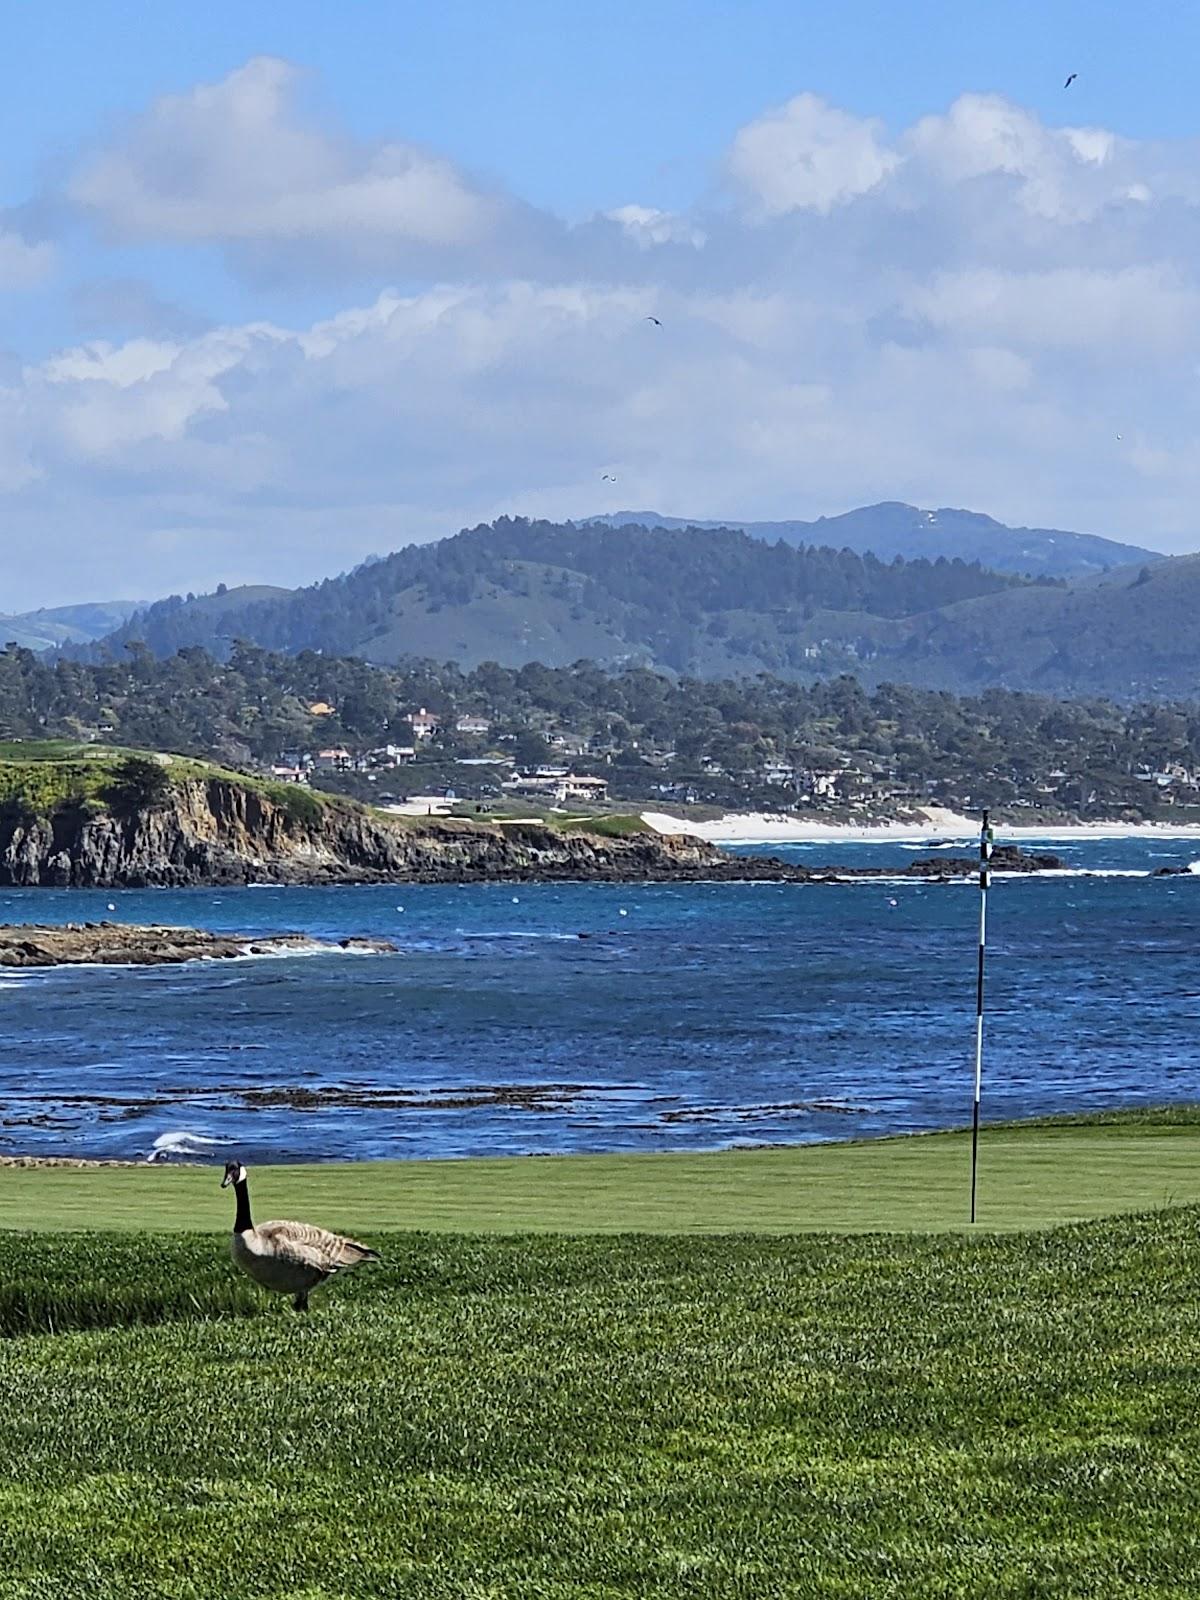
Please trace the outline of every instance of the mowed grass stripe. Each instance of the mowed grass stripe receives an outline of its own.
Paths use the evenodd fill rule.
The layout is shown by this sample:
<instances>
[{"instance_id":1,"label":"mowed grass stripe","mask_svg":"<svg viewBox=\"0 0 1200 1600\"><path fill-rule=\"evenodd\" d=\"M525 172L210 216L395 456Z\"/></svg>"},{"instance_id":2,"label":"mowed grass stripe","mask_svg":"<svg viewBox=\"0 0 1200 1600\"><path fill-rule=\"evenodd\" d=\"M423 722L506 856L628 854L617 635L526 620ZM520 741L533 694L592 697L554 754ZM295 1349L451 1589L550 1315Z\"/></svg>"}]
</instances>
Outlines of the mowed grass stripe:
<instances>
[{"instance_id":1,"label":"mowed grass stripe","mask_svg":"<svg viewBox=\"0 0 1200 1600\"><path fill-rule=\"evenodd\" d=\"M697 1154L616 1155L311 1165L254 1169L251 1190L256 1217L298 1216L354 1232L406 1229L479 1233L650 1233L930 1231L966 1226L970 1140L962 1133L842 1144ZM987 1231L1039 1228L1118 1213L1200 1202L1200 1122L1194 1114L1164 1113L1078 1124L1011 1126L985 1130L981 1143L979 1222ZM148 1168L0 1168L0 1229L197 1229L229 1227L231 1200L218 1189L219 1168Z\"/></svg>"},{"instance_id":2,"label":"mowed grass stripe","mask_svg":"<svg viewBox=\"0 0 1200 1600\"><path fill-rule=\"evenodd\" d=\"M381 1235L386 1264L327 1290L306 1319L279 1303L240 1321L196 1315L163 1325L0 1340L0 1450L11 1468L0 1488L0 1593L199 1600L203 1597L589 1597L768 1597L1177 1596L1192 1592L1200 1560L1200 1212L1184 1209L1033 1234L590 1238ZM201 1288L232 1272L215 1237L50 1235L35 1240L38 1258L68 1277L129 1285L160 1245L162 1279ZM31 1249L28 1234L0 1239L0 1279Z\"/></svg>"}]
</instances>

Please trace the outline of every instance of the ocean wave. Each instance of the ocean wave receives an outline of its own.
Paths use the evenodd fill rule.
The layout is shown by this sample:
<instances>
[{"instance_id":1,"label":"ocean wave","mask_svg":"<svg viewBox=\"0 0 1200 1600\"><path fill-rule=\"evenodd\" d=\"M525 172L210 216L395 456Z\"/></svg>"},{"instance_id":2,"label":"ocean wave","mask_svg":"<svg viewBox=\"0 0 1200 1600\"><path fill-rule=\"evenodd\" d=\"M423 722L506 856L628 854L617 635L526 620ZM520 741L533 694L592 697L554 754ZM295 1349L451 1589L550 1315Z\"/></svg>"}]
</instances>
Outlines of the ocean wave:
<instances>
[{"instance_id":1,"label":"ocean wave","mask_svg":"<svg viewBox=\"0 0 1200 1600\"><path fill-rule=\"evenodd\" d=\"M192 1157L206 1155L213 1149L228 1147L230 1140L217 1138L183 1129L175 1129L162 1134L155 1139L150 1153L147 1157L147 1163L165 1162L174 1156Z\"/></svg>"}]
</instances>

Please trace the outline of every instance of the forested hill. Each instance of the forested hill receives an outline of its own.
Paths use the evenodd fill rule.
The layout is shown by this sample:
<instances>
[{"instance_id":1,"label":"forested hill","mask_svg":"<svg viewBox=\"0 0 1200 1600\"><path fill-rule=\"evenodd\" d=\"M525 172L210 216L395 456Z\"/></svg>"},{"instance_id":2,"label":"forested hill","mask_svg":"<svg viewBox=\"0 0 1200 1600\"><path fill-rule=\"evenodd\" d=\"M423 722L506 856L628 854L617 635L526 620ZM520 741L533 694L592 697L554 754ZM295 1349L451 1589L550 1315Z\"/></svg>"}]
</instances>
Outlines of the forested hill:
<instances>
[{"instance_id":1,"label":"forested hill","mask_svg":"<svg viewBox=\"0 0 1200 1600\"><path fill-rule=\"evenodd\" d=\"M631 523L672 528L733 526L763 540L869 551L886 561L900 555L906 559L952 557L978 561L992 570L1068 578L1092 575L1134 563L1161 559L1155 551L1094 535L1047 528L1010 527L985 514L956 508L925 509L898 502L884 502L813 521L691 521L650 512L617 512L594 519L615 527Z\"/></svg>"},{"instance_id":2,"label":"forested hill","mask_svg":"<svg viewBox=\"0 0 1200 1600\"><path fill-rule=\"evenodd\" d=\"M535 659L553 666L584 658L610 664L640 663L703 676L774 671L811 676L854 665L881 625L1027 586L1028 581L956 559L890 561L842 549L771 544L728 529L577 526L504 518L434 544L411 546L348 574L299 591L230 591L196 600L171 597L135 617L90 653L93 660L140 639L160 656L194 644L224 654L236 638L288 652L310 649L388 664L413 656L453 659L466 667L488 659L515 666Z\"/></svg>"}]
</instances>

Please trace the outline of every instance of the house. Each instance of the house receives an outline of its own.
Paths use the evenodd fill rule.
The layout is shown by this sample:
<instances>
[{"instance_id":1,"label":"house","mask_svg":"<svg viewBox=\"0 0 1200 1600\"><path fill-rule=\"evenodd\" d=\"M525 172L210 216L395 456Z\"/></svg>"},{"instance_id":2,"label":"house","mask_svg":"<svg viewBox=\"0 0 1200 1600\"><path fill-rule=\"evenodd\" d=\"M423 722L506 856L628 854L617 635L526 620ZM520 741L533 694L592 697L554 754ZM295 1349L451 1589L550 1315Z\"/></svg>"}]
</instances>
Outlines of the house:
<instances>
[{"instance_id":1,"label":"house","mask_svg":"<svg viewBox=\"0 0 1200 1600\"><path fill-rule=\"evenodd\" d=\"M317 701L308 705L308 710L310 715L318 717L326 717L334 715L334 707L325 701Z\"/></svg>"},{"instance_id":2,"label":"house","mask_svg":"<svg viewBox=\"0 0 1200 1600\"><path fill-rule=\"evenodd\" d=\"M408 714L404 719L411 727L414 740L426 740L431 738L440 731L441 725L440 719L422 706L418 711Z\"/></svg>"},{"instance_id":3,"label":"house","mask_svg":"<svg viewBox=\"0 0 1200 1600\"><path fill-rule=\"evenodd\" d=\"M564 770L543 767L531 774L527 773L505 780L501 788L513 796L548 799L559 805L568 800L602 802L608 798L608 781L602 778L575 774Z\"/></svg>"},{"instance_id":4,"label":"house","mask_svg":"<svg viewBox=\"0 0 1200 1600\"><path fill-rule=\"evenodd\" d=\"M844 769L837 769L832 771L822 772L813 771L810 775L810 788L813 795L818 798L827 799L834 799L838 793L839 782L844 775Z\"/></svg>"},{"instance_id":5,"label":"house","mask_svg":"<svg viewBox=\"0 0 1200 1600\"><path fill-rule=\"evenodd\" d=\"M318 770L327 771L349 771L353 764L353 758L348 750L338 747L318 751L315 760L315 764Z\"/></svg>"},{"instance_id":6,"label":"house","mask_svg":"<svg viewBox=\"0 0 1200 1600\"><path fill-rule=\"evenodd\" d=\"M473 737L485 737L490 733L491 724L489 719L474 715L466 715L456 719L455 730L458 734Z\"/></svg>"},{"instance_id":7,"label":"house","mask_svg":"<svg viewBox=\"0 0 1200 1600\"><path fill-rule=\"evenodd\" d=\"M415 746L401 746L389 743L384 746L373 749L368 753L367 762L369 767L379 769L391 769L416 758Z\"/></svg>"},{"instance_id":8,"label":"house","mask_svg":"<svg viewBox=\"0 0 1200 1600\"><path fill-rule=\"evenodd\" d=\"M597 802L607 801L608 796L608 781L602 777L568 774L563 781L564 791L563 798Z\"/></svg>"},{"instance_id":9,"label":"house","mask_svg":"<svg viewBox=\"0 0 1200 1600\"><path fill-rule=\"evenodd\" d=\"M277 764L272 766L271 771L272 778L277 782L301 784L308 784L308 772L306 768L296 765Z\"/></svg>"}]
</instances>

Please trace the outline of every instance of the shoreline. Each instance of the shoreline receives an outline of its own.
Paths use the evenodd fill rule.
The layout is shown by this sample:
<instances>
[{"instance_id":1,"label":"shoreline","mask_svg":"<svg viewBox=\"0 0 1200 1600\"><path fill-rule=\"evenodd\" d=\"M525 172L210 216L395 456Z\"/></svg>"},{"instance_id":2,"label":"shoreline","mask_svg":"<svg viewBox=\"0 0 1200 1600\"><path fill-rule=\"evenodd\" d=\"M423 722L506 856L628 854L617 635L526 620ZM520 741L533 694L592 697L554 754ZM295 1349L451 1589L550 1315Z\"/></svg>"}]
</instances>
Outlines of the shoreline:
<instances>
[{"instance_id":1,"label":"shoreline","mask_svg":"<svg viewBox=\"0 0 1200 1600\"><path fill-rule=\"evenodd\" d=\"M474 1166L576 1163L703 1161L882 1146L959 1140L970 1135L970 1124L956 1123L945 1126L850 1134L844 1137L738 1143L699 1148L685 1147L551 1151L465 1155L419 1155L267 1161L254 1164L257 1171L335 1171L340 1168L383 1171L443 1168L466 1169ZM1200 1130L1200 1103L1193 1098L1142 1105L1112 1105L1081 1111L1052 1112L982 1121L982 1134L1066 1133L1101 1130L1116 1135L1147 1130ZM85 1170L97 1169L211 1171L222 1165L219 1154L207 1161L195 1150L174 1158L87 1156L48 1154L0 1153L0 1170L64 1169ZM216 1139L213 1151L232 1148Z\"/></svg>"},{"instance_id":2,"label":"shoreline","mask_svg":"<svg viewBox=\"0 0 1200 1600\"><path fill-rule=\"evenodd\" d=\"M978 839L981 821L937 806L921 808L921 820L902 819L866 824L827 822L762 813L730 813L710 821L698 821L653 811L640 812L641 820L659 834L675 833L720 846L742 844L874 843L929 844L937 841L970 843ZM996 841L1073 841L1138 839L1191 839L1200 843L1200 824L1084 822L1076 823L994 824Z\"/></svg>"}]
</instances>

